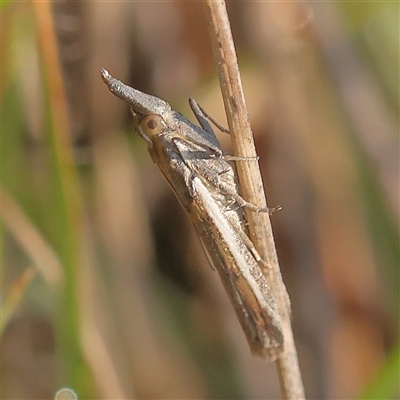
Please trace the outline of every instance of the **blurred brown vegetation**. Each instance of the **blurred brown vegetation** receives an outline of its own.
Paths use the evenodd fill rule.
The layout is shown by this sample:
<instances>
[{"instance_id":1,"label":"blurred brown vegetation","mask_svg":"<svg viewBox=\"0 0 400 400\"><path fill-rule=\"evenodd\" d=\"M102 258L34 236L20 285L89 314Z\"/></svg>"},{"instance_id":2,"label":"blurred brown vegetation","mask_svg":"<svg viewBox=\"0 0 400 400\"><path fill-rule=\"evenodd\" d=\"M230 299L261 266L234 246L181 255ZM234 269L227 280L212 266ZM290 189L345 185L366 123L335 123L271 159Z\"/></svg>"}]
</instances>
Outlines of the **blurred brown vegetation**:
<instances>
[{"instance_id":1,"label":"blurred brown vegetation","mask_svg":"<svg viewBox=\"0 0 400 400\"><path fill-rule=\"evenodd\" d=\"M132 131L128 107L109 93L99 76L101 66L131 86L169 101L175 109L191 118L186 98L193 97L219 122L225 119L201 2L53 2L52 14L46 15L46 3L9 2L2 5L2 119L2 265L3 333L1 347L2 399L51 398L62 385L73 387L81 397L110 399L157 398L280 398L275 366L250 356L246 341L215 272L211 269L194 232L166 183L147 155L145 143ZM294 330L307 397L341 399L358 396L374 378L398 339L399 255L399 160L398 156L399 56L399 15L396 3L228 2L228 7L247 100L270 207L279 203L283 209L272 216L279 258L292 303ZM229 137L220 134L222 145L229 152ZM58 47L52 41L54 23Z\"/></svg>"}]
</instances>

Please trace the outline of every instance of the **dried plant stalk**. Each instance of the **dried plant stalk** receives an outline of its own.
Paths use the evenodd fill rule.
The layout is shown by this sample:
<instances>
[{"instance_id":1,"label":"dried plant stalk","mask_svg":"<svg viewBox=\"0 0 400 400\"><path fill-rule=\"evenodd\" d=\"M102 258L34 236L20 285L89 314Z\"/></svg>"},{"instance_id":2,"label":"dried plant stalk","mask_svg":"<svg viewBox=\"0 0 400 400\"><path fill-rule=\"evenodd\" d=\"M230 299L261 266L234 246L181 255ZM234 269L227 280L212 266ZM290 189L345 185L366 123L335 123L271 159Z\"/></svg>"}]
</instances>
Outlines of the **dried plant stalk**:
<instances>
[{"instance_id":1,"label":"dried plant stalk","mask_svg":"<svg viewBox=\"0 0 400 400\"><path fill-rule=\"evenodd\" d=\"M234 151L234 155L242 157L255 157L256 153L242 86L228 17L224 1L206 0L204 2L209 26L214 58L218 71L222 94ZM294 341L290 318L290 302L280 271L269 217L267 213L256 213L246 210L251 238L262 258L266 261L268 268L264 268L264 273L274 293L280 314L284 339L284 351L276 362L283 399L290 399L297 400L305 398L298 362L297 353ZM251 203L263 207L267 206L260 170L257 162L237 162L237 169L243 197Z\"/></svg>"}]
</instances>

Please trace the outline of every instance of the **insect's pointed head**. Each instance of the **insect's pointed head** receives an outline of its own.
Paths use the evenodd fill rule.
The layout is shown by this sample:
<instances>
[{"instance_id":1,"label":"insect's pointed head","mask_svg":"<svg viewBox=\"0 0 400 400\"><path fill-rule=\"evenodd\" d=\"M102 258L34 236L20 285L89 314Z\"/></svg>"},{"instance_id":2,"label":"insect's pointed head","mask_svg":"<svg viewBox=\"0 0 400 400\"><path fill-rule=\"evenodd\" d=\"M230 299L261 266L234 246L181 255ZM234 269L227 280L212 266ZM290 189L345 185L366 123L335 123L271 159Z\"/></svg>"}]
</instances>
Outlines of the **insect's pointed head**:
<instances>
[{"instance_id":1,"label":"insect's pointed head","mask_svg":"<svg viewBox=\"0 0 400 400\"><path fill-rule=\"evenodd\" d=\"M167 111L171 110L170 104L159 98L146 94L127 85L111 76L108 71L102 68L101 71L101 75L103 80L107 85L109 89L113 94L127 102L130 106L133 112L142 116L153 114L160 115L160 116Z\"/></svg>"}]
</instances>

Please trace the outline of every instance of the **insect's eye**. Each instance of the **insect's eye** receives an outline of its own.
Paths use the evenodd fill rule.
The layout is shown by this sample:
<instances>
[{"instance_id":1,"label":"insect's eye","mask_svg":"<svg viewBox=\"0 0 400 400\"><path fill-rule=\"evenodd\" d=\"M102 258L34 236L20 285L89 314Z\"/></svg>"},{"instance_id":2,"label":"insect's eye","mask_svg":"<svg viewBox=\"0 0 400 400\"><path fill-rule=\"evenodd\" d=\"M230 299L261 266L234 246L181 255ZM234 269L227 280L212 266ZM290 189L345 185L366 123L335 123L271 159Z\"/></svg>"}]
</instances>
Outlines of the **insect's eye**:
<instances>
[{"instance_id":1,"label":"insect's eye","mask_svg":"<svg viewBox=\"0 0 400 400\"><path fill-rule=\"evenodd\" d=\"M152 114L153 115L148 115L143 118L140 123L140 127L143 132L144 133L149 137L151 137L159 133L164 129L165 125L165 124L162 118L158 115Z\"/></svg>"}]
</instances>

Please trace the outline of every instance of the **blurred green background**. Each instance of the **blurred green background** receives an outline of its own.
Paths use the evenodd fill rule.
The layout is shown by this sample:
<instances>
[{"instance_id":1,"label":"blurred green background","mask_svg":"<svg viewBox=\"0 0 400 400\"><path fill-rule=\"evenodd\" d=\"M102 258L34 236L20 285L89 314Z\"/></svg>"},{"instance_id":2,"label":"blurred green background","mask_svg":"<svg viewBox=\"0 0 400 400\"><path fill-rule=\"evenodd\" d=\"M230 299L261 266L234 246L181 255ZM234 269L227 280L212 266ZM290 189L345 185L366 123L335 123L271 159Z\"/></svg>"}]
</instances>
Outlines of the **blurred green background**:
<instances>
[{"instance_id":1,"label":"blurred green background","mask_svg":"<svg viewBox=\"0 0 400 400\"><path fill-rule=\"evenodd\" d=\"M81 399L280 398L275 364L267 364L249 355L247 344L216 273L209 266L197 237L163 178L146 153L146 145L132 129L128 107L109 93L98 72L102 66L131 86L169 101L175 109L191 118L186 98L193 97L217 120L226 123L201 2L1 2L1 205L2 227L1 399L49 399L60 387L72 387ZM386 399L399 397L399 58L399 3L389 2L227 2L269 205L280 204L283 209L271 216L281 268L292 301L294 330L307 397L318 399ZM229 151L229 136L219 136L225 150Z\"/></svg>"}]
</instances>

